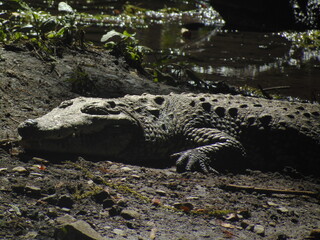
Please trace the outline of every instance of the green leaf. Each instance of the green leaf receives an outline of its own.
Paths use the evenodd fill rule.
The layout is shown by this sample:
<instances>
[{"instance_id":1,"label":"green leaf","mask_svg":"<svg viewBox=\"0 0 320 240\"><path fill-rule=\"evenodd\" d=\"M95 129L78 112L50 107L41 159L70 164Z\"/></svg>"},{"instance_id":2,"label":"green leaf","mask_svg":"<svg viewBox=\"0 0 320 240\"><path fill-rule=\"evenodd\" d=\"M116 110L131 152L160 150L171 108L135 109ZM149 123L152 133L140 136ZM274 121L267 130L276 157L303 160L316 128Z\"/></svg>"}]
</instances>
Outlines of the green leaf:
<instances>
[{"instance_id":1,"label":"green leaf","mask_svg":"<svg viewBox=\"0 0 320 240\"><path fill-rule=\"evenodd\" d=\"M64 2L59 2L58 7L58 11L70 13L74 13L74 11L72 7L66 3Z\"/></svg>"},{"instance_id":2,"label":"green leaf","mask_svg":"<svg viewBox=\"0 0 320 240\"><path fill-rule=\"evenodd\" d=\"M124 38L124 34L118 32L114 30L109 31L107 34L105 34L103 35L100 41L103 42L105 42L110 41L108 40L114 37L117 37Z\"/></svg>"}]
</instances>

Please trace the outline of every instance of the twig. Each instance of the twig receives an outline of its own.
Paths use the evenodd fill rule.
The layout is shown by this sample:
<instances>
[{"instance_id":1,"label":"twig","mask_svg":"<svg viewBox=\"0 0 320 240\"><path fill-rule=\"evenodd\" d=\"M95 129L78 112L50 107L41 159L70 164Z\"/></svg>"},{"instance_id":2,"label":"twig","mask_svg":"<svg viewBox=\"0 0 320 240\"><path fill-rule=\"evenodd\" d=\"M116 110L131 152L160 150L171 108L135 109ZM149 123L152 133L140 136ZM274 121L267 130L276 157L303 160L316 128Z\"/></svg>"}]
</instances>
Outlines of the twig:
<instances>
[{"instance_id":1,"label":"twig","mask_svg":"<svg viewBox=\"0 0 320 240\"><path fill-rule=\"evenodd\" d=\"M308 191L292 190L286 189L282 189L264 188L248 186L241 185L227 184L228 185L224 185L221 187L227 190L236 191L244 190L249 192L253 192L268 193L286 194L299 195L306 195L314 197L316 197L320 194L318 192Z\"/></svg>"},{"instance_id":2,"label":"twig","mask_svg":"<svg viewBox=\"0 0 320 240\"><path fill-rule=\"evenodd\" d=\"M264 91L281 90L284 89L288 89L291 87L289 86L274 86L276 87L263 88Z\"/></svg>"}]
</instances>

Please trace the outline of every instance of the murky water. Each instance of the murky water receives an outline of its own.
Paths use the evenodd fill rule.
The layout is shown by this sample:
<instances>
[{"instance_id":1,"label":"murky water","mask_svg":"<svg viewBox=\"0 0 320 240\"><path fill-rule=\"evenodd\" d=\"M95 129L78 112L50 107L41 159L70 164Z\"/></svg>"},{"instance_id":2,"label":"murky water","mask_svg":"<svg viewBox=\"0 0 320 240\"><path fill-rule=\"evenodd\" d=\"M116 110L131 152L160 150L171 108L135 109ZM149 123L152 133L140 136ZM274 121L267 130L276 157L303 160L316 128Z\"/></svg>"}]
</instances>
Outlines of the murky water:
<instances>
[{"instance_id":1,"label":"murky water","mask_svg":"<svg viewBox=\"0 0 320 240\"><path fill-rule=\"evenodd\" d=\"M171 56L172 61L182 63L196 72L204 79L210 81L225 81L233 85L242 86L246 85L254 87L260 86L264 88L286 86L286 88L277 91L281 94L308 99L315 99L320 100L320 51L316 51L300 49L294 46L278 33L268 33L244 32L221 30L221 20L205 1L193 4L181 0L169 1L158 0L156 1L130 1L130 4L156 10L165 7L176 7L183 10L197 9L190 14L181 15L177 14L165 19L161 16L154 16L149 19L133 26L119 23L118 30L127 29L131 32L136 32L136 37L140 40L140 44L144 45L163 53ZM74 0L67 2L79 12L85 12L101 14L117 14L122 12L122 6L127 1L105 0ZM102 24L95 24L87 30L87 40L99 42L102 35L113 28L107 23ZM59 1L49 0L28 0L29 5L37 8L41 7L55 12ZM202 27L190 31L187 39L181 34L182 26L191 23L202 23Z\"/></svg>"}]
</instances>

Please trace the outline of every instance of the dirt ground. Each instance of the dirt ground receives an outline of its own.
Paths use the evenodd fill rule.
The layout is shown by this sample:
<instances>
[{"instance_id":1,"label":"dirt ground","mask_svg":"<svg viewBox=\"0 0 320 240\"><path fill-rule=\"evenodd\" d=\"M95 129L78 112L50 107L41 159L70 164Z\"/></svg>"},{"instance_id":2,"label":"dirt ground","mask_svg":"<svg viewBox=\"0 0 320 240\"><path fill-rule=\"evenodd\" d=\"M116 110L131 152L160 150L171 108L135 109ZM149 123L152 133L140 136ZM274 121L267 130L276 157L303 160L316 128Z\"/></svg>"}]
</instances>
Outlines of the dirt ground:
<instances>
[{"instance_id":1,"label":"dirt ground","mask_svg":"<svg viewBox=\"0 0 320 240\"><path fill-rule=\"evenodd\" d=\"M291 169L280 172L266 173L249 169L243 174L224 174L220 175L196 173L176 173L174 166L168 169L157 169L114 162L109 159L101 162L93 162L81 157L74 159L64 156L49 158L24 154L16 141L18 136L16 129L19 123L28 118L35 118L44 114L64 100L81 95L107 97L115 97L127 94L141 94L142 92L165 93L182 90L157 84L141 77L121 61L100 50L80 51L66 51L62 57L50 62L41 61L32 53L15 48L1 46L0 52L0 239L178 239L182 240L207 239L320 239L320 210L319 203L320 179L309 176L304 176Z\"/></svg>"}]
</instances>

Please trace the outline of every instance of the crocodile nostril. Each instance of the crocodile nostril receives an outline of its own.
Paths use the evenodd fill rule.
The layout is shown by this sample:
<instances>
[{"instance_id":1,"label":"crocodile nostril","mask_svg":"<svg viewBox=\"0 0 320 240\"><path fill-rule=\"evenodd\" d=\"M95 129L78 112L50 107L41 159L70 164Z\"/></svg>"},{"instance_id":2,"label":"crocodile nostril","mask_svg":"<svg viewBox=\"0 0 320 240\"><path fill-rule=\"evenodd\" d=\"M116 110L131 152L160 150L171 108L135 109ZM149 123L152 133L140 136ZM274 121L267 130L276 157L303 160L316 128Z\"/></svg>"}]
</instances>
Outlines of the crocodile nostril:
<instances>
[{"instance_id":1,"label":"crocodile nostril","mask_svg":"<svg viewBox=\"0 0 320 240\"><path fill-rule=\"evenodd\" d=\"M27 119L27 120L23 122L24 127L34 127L38 125L38 122L36 120L32 119Z\"/></svg>"},{"instance_id":2,"label":"crocodile nostril","mask_svg":"<svg viewBox=\"0 0 320 240\"><path fill-rule=\"evenodd\" d=\"M18 130L19 135L23 137L26 137L33 134L34 133L34 129L37 128L38 122L36 120L32 119L29 119L25 121L19 125Z\"/></svg>"}]
</instances>

